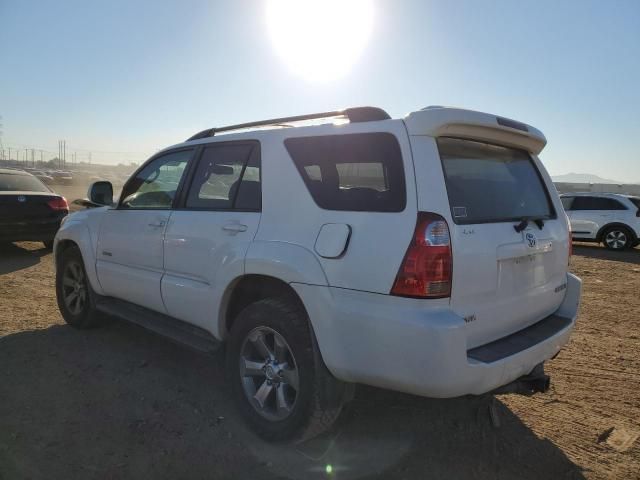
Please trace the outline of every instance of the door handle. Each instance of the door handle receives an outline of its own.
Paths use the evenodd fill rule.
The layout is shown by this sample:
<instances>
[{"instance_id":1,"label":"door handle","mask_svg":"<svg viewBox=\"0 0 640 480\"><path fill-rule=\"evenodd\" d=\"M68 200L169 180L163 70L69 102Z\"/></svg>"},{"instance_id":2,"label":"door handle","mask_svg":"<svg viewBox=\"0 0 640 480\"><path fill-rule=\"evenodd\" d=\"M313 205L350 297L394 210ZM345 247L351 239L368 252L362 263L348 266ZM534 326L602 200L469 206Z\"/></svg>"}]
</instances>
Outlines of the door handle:
<instances>
[{"instance_id":1,"label":"door handle","mask_svg":"<svg viewBox=\"0 0 640 480\"><path fill-rule=\"evenodd\" d=\"M148 224L149 226L154 227L163 227L165 225L165 221L163 220L159 221L157 222L159 223L153 223L153 222Z\"/></svg>"},{"instance_id":2,"label":"door handle","mask_svg":"<svg viewBox=\"0 0 640 480\"><path fill-rule=\"evenodd\" d=\"M248 227L246 225L235 223L231 223L233 224L227 224L222 227L223 230L233 233L237 233L246 231Z\"/></svg>"}]
</instances>

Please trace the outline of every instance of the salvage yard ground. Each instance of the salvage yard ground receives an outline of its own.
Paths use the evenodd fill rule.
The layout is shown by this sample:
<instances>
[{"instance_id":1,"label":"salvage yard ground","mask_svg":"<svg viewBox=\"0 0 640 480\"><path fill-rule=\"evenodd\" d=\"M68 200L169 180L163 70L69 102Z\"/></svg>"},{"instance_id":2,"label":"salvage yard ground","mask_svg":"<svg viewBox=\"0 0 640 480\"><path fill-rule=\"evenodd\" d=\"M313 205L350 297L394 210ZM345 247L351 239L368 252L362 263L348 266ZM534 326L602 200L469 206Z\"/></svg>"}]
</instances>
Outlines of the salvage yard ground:
<instances>
[{"instance_id":1,"label":"salvage yard ground","mask_svg":"<svg viewBox=\"0 0 640 480\"><path fill-rule=\"evenodd\" d=\"M578 325L570 343L547 367L553 384L549 393L530 397L510 396L430 400L361 386L342 421L327 436L297 447L267 445L248 432L234 411L226 385L220 352L213 357L197 354L133 326L115 321L101 330L76 331L64 324L56 308L52 255L35 242L0 247L0 480L19 479L262 478L380 478L403 479L446 478L640 479L640 313L640 249L616 254L594 245L575 246L571 269L584 280L583 301Z\"/></svg>"}]
</instances>

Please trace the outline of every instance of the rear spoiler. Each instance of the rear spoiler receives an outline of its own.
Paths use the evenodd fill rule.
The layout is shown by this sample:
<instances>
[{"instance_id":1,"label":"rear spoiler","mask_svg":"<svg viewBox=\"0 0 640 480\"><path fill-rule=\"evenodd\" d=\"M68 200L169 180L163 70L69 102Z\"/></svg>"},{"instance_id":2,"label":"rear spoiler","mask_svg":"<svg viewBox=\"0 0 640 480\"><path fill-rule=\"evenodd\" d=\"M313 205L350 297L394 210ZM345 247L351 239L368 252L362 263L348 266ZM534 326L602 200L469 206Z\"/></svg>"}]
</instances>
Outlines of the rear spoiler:
<instances>
[{"instance_id":1,"label":"rear spoiler","mask_svg":"<svg viewBox=\"0 0 640 480\"><path fill-rule=\"evenodd\" d=\"M473 139L526 150L533 154L539 154L548 142L542 132L532 126L503 117L476 111L445 107L429 107L409 114L404 119L409 135L423 135L437 137L444 136Z\"/></svg>"}]
</instances>

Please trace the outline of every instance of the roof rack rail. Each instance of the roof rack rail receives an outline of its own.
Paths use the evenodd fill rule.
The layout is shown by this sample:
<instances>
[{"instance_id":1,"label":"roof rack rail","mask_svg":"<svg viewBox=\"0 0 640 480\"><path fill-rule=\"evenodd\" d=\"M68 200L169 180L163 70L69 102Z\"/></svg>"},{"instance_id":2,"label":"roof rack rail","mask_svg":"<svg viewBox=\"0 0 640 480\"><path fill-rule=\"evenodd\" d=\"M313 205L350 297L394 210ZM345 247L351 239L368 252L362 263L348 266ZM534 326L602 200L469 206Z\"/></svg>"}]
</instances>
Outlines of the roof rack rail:
<instances>
[{"instance_id":1,"label":"roof rack rail","mask_svg":"<svg viewBox=\"0 0 640 480\"><path fill-rule=\"evenodd\" d=\"M189 141L210 137L215 135L216 133L244 129L254 127L284 124L284 123L335 117L342 117L347 119L352 123L386 120L391 118L385 110L375 107L364 106L366 107L357 107L341 110L317 113L264 120L246 123L207 129L200 132L186 140Z\"/></svg>"}]
</instances>

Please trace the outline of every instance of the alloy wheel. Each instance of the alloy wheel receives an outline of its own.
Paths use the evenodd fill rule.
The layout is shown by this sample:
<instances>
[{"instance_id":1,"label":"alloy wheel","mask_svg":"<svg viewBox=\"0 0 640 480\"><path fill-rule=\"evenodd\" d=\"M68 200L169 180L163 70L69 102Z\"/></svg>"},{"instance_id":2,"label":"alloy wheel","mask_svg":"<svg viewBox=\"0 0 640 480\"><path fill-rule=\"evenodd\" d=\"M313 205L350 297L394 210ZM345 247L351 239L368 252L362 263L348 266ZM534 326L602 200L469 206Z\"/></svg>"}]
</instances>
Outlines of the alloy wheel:
<instances>
[{"instance_id":1,"label":"alloy wheel","mask_svg":"<svg viewBox=\"0 0 640 480\"><path fill-rule=\"evenodd\" d=\"M299 371L290 347L282 335L269 327L257 327L249 332L242 345L240 352L240 376L244 392L249 402L260 415L272 421L285 420L292 412L297 400L299 388Z\"/></svg>"},{"instance_id":2,"label":"alloy wheel","mask_svg":"<svg viewBox=\"0 0 640 480\"><path fill-rule=\"evenodd\" d=\"M87 291L84 272L81 265L76 261L70 261L65 265L62 280L62 290L64 303L69 312L73 315L79 315L84 309L87 299Z\"/></svg>"},{"instance_id":3,"label":"alloy wheel","mask_svg":"<svg viewBox=\"0 0 640 480\"><path fill-rule=\"evenodd\" d=\"M605 237L605 242L610 248L615 249L621 249L625 247L627 243L627 236L624 231L618 230L612 230L607 233Z\"/></svg>"}]
</instances>

